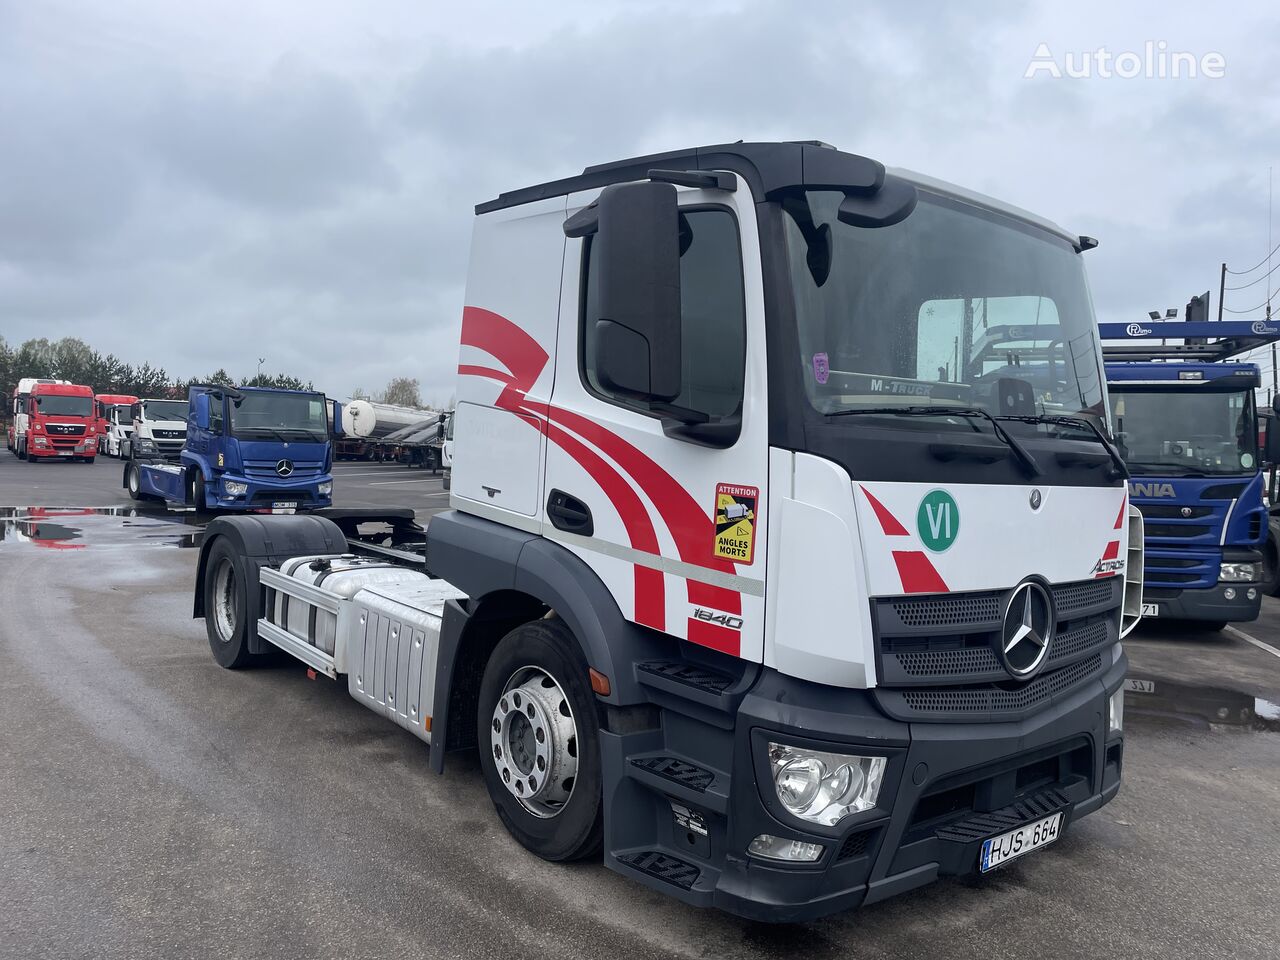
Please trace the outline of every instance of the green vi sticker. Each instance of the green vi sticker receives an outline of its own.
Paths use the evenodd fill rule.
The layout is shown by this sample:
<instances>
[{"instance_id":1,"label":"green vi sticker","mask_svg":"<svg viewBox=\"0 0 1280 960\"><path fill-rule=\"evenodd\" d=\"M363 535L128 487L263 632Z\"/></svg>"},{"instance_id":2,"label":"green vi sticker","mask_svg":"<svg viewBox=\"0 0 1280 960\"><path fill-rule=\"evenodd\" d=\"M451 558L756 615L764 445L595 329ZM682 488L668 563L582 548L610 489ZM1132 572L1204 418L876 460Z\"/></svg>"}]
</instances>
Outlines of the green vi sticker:
<instances>
[{"instance_id":1,"label":"green vi sticker","mask_svg":"<svg viewBox=\"0 0 1280 960\"><path fill-rule=\"evenodd\" d=\"M927 494L922 500L917 513L917 526L919 535L924 545L931 551L940 552L947 550L952 544L958 534L960 522L958 507L953 497L944 490L934 490Z\"/></svg>"}]
</instances>

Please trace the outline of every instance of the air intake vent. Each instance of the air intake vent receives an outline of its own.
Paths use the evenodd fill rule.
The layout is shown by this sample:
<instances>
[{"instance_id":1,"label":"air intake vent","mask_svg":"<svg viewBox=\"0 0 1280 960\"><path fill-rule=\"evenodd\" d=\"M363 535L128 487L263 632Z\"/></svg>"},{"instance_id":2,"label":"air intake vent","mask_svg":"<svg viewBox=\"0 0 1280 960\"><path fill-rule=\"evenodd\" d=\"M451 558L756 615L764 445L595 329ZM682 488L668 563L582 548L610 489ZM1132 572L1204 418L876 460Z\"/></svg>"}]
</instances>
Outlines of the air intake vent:
<instances>
[{"instance_id":1,"label":"air intake vent","mask_svg":"<svg viewBox=\"0 0 1280 960\"><path fill-rule=\"evenodd\" d=\"M1201 491L1200 500L1235 500L1243 493L1246 485L1242 483L1225 483L1207 487Z\"/></svg>"},{"instance_id":2,"label":"air intake vent","mask_svg":"<svg viewBox=\"0 0 1280 960\"><path fill-rule=\"evenodd\" d=\"M995 594L981 594L969 596L949 597L933 597L928 599L894 601L892 606L904 625L912 627L937 626L954 627L997 620L1000 616L1000 597Z\"/></svg>"}]
</instances>

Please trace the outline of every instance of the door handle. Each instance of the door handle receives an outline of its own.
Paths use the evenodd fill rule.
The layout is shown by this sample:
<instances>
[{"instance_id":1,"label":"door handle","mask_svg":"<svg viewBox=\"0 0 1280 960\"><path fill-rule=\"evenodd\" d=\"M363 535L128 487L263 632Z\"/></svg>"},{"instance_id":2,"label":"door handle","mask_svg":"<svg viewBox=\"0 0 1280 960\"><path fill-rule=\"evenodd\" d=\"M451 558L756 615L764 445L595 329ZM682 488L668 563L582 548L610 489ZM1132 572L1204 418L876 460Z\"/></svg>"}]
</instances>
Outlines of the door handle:
<instances>
[{"instance_id":1,"label":"door handle","mask_svg":"<svg viewBox=\"0 0 1280 960\"><path fill-rule=\"evenodd\" d=\"M587 537L592 536L594 531L593 520L590 509L579 499L557 489L552 489L547 504L547 513L553 525L558 529Z\"/></svg>"}]
</instances>

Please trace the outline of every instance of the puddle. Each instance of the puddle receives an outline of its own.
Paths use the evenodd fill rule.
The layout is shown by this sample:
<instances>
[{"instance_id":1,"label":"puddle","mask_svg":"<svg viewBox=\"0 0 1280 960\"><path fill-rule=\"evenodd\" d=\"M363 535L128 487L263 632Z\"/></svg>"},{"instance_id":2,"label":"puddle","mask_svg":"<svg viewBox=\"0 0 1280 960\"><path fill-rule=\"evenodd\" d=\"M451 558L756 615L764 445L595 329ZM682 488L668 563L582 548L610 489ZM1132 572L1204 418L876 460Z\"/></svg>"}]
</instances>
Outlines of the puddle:
<instances>
[{"instance_id":1,"label":"puddle","mask_svg":"<svg viewBox=\"0 0 1280 960\"><path fill-rule=\"evenodd\" d=\"M56 550L81 550L97 545L137 542L170 547L193 548L200 544L205 520L192 513L149 513L130 506L91 508L63 507L0 507L0 554L14 549L37 548Z\"/></svg>"},{"instance_id":2,"label":"puddle","mask_svg":"<svg viewBox=\"0 0 1280 960\"><path fill-rule=\"evenodd\" d=\"M1207 727L1212 725L1273 733L1280 732L1280 704L1239 691L1200 685L1187 684L1131 673L1125 682L1125 716L1153 717Z\"/></svg>"}]
</instances>

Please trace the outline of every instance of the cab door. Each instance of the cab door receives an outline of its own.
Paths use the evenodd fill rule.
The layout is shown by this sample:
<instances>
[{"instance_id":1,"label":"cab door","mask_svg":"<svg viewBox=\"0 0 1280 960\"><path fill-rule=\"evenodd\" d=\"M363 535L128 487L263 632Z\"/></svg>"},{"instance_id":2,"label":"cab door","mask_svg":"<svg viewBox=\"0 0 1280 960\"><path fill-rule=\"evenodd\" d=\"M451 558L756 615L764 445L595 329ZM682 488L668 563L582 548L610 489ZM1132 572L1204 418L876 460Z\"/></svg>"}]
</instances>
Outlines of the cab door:
<instances>
[{"instance_id":1,"label":"cab door","mask_svg":"<svg viewBox=\"0 0 1280 960\"><path fill-rule=\"evenodd\" d=\"M756 222L750 192L741 182L736 190L678 189L680 320L681 391L671 405L724 427L718 440L682 436L677 422L662 409L621 396L604 385L593 363L601 284L593 235L569 240L565 247L555 379L548 414L543 533L579 555L607 585L624 615L635 622L745 659L760 660L763 654L765 539L768 463L764 316ZM595 191L570 195L567 212L570 217L598 198Z\"/></svg>"}]
</instances>

